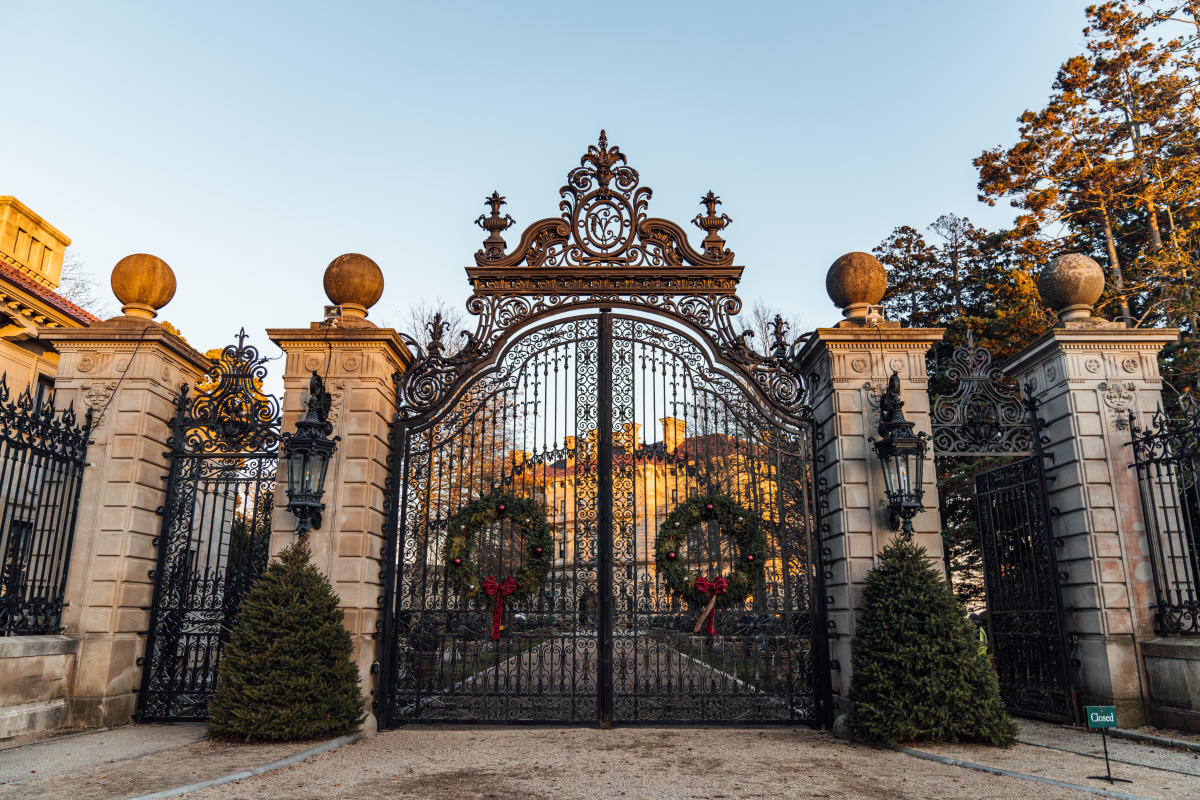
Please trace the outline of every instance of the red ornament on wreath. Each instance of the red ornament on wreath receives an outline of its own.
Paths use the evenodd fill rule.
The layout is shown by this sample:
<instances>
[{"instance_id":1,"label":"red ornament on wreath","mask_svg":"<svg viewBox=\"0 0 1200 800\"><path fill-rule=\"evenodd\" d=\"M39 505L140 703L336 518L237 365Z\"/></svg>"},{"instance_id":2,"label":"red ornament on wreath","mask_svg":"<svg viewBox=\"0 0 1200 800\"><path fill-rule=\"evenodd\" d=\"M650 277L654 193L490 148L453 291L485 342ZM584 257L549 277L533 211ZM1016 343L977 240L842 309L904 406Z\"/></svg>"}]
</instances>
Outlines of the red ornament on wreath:
<instances>
[{"instance_id":1,"label":"red ornament on wreath","mask_svg":"<svg viewBox=\"0 0 1200 800\"><path fill-rule=\"evenodd\" d=\"M542 509L532 500L506 494L475 500L462 507L447 520L447 536L444 555L446 573L449 584L459 595L469 600L490 599L492 614L491 639L500 639L505 602L515 602L535 595L549 573L550 561L548 553L553 542L553 536ZM502 518L506 520L524 537L525 561L516 572L501 579L494 575L481 576L479 567L475 560L478 533Z\"/></svg>"},{"instance_id":2,"label":"red ornament on wreath","mask_svg":"<svg viewBox=\"0 0 1200 800\"><path fill-rule=\"evenodd\" d=\"M658 530L655 543L656 563L660 575L670 590L701 610L693 632L698 634L703 630L709 635L716 635L716 609L741 606L763 575L766 551L766 541L754 515L725 494L691 498L680 504L668 515ZM689 570L685 560L679 557L689 530L710 520L715 520L722 535L732 538L739 553L735 566L728 574L706 575Z\"/></svg>"}]
</instances>

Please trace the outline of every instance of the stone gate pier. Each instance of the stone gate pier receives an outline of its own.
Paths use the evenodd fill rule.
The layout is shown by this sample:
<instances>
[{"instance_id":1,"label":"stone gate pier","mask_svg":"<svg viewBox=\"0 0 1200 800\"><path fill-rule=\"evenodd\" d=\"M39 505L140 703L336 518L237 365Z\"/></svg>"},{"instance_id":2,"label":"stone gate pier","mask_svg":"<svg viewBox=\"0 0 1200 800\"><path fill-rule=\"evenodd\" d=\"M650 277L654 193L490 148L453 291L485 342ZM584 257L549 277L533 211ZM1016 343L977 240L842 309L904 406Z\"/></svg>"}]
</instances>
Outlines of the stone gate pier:
<instances>
[{"instance_id":1,"label":"stone gate pier","mask_svg":"<svg viewBox=\"0 0 1200 800\"><path fill-rule=\"evenodd\" d=\"M376 682L372 667L378 656L380 609L384 592L382 573L387 538L395 533L387 528L388 478L391 454L390 429L396 410L395 378L412 361L412 354L395 329L380 328L367 319L369 309L379 301L385 285L382 272L373 260L358 254L345 254L333 260L325 271L323 284L330 301L339 307L340 317L313 322L306 328L270 328L266 333L286 354L284 370L283 431L292 431L307 407L309 381L314 372L322 376L333 401L329 421L340 440L326 474L323 525L307 534L313 563L328 576L341 600L344 622L352 635L364 692L370 705ZM279 469L271 547L272 556L296 540L296 518L287 511L287 470ZM375 717L368 716L367 729L374 731Z\"/></svg>"},{"instance_id":2,"label":"stone gate pier","mask_svg":"<svg viewBox=\"0 0 1200 800\"><path fill-rule=\"evenodd\" d=\"M876 556L896 534L889 517L880 462L872 450L870 440L878 436L879 400L893 371L899 375L904 414L918 432L930 433L928 382L925 359L931 347L941 340L945 330L908 328L882 318L877 307L887 288L886 268L871 254L853 251L837 259L829 270L825 284L832 302L843 310L844 319L832 327L819 327L798 358L802 369L812 382L814 418L819 432L817 468L818 491L823 493L820 536L825 583L831 679L835 715L850 712L851 644L867 573L874 567ZM913 520L915 542L926 548L937 569L943 570L943 553L935 469L931 453L926 460L923 477L925 510Z\"/></svg>"},{"instance_id":3,"label":"stone gate pier","mask_svg":"<svg viewBox=\"0 0 1200 800\"><path fill-rule=\"evenodd\" d=\"M1188 694L1187 687L1173 686L1186 676L1171 664L1155 664L1145 649L1156 641L1154 614L1155 597L1146 524L1133 459L1130 425L1149 426L1154 413L1162 407L1162 386L1157 357L1164 346L1178 339L1178 330L1131 328L1093 316L1092 309L1104 289L1103 269L1087 256L1071 255L1060 257L1042 272L1038 286L1045 303L1059 314L1060 322L1010 361L1005 369L1039 400L1043 418L1054 548L1079 703L1116 705L1121 726L1182 721L1168 713L1156 694Z\"/></svg>"}]
</instances>

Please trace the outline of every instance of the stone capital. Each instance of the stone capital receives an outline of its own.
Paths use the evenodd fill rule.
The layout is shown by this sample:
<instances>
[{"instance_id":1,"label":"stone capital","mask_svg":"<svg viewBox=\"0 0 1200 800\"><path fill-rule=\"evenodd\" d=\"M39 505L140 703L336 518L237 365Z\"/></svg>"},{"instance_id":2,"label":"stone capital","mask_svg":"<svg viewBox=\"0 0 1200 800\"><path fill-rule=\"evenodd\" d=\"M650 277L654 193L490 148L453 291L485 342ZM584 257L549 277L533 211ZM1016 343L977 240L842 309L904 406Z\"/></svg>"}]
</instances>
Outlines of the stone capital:
<instances>
[{"instance_id":1,"label":"stone capital","mask_svg":"<svg viewBox=\"0 0 1200 800\"><path fill-rule=\"evenodd\" d=\"M1035 394L1057 385L1105 381L1140 381L1157 386L1162 385L1157 356L1164 346L1179 339L1178 329L1148 329L1113 327L1064 326L1050 329L1005 364L1005 372L1024 383L1032 383Z\"/></svg>"}]
</instances>

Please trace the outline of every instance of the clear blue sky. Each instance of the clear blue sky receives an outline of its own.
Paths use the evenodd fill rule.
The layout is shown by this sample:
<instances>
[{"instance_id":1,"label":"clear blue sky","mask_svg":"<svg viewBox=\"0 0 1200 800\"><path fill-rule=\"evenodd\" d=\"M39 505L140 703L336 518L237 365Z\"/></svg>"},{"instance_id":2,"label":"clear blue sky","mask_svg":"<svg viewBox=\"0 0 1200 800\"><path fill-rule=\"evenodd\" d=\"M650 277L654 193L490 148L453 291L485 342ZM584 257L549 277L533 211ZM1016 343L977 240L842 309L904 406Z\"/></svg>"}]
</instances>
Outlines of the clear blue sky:
<instances>
[{"instance_id":1,"label":"clear blue sky","mask_svg":"<svg viewBox=\"0 0 1200 800\"><path fill-rule=\"evenodd\" d=\"M697 199L711 187L734 222L725 235L746 270L741 296L788 310L811 328L839 319L823 288L824 271L838 254L873 247L898 223L922 227L951 210L989 227L1006 223L1012 209L978 204L971 158L986 147L1013 141L1018 113L1045 102L1057 64L1081 49L1084 0L957 0L942 2L466 2L417 3L12 2L3 10L4 109L0 133L0 194L14 194L72 237L75 251L105 283L112 264L129 252L152 252L176 270L180 291L162 314L200 348L224 345L243 323L261 345L264 327L304 326L322 313L322 269L342 251L364 252L382 265L388 286L371 319L396 323L414 296L441 297L460 307L468 292L463 272L484 236L472 223L493 188L506 195L519 226L557 213L558 187L603 126L654 192L650 213L686 222L699 210Z\"/></svg>"}]
</instances>

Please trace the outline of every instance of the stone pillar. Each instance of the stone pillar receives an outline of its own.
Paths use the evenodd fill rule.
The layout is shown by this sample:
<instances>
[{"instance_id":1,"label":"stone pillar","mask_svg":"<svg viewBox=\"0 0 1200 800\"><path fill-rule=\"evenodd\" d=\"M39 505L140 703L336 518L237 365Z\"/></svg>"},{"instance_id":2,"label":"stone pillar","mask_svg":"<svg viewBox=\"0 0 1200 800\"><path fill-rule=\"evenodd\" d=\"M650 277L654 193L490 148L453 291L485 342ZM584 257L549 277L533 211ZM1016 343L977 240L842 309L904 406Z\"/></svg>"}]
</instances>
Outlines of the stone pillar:
<instances>
[{"instance_id":1,"label":"stone pillar","mask_svg":"<svg viewBox=\"0 0 1200 800\"><path fill-rule=\"evenodd\" d=\"M324 499L325 507L321 527L307 534L314 564L331 579L355 645L354 661L358 664L369 709L375 684L370 667L377 658L376 623L381 619L380 598L383 594L381 559L385 538L395 533L386 529L385 495L388 467L390 425L396 410L394 375L403 371L413 358L395 330L378 328L365 319L367 309L380 298L384 280L378 267L367 257L351 254L337 258L326 272L325 289L331 300L342 308L342 317L333 324L313 323L306 329L268 329L268 335L285 353L283 431L292 432L307 408L308 386L313 371L322 376L333 402L329 420L340 440L327 471ZM280 464L271 546L272 556L295 540L296 519L287 509L286 465ZM375 731L375 717L367 717L366 731Z\"/></svg>"},{"instance_id":2,"label":"stone pillar","mask_svg":"<svg viewBox=\"0 0 1200 800\"><path fill-rule=\"evenodd\" d=\"M175 280L166 264L151 255L135 255L122 260L113 271L113 290L125 305L125 315L81 329L47 329L40 334L61 353L55 388L58 407L92 408L95 418L84 474L66 591L65 633L79 639L69 716L71 725L94 727L127 723L134 711L142 671L137 662L144 652L157 551L155 540L161 533L160 507L164 505L168 458L166 454L174 401L181 384L193 384L210 365L209 360L150 319L174 294Z\"/></svg>"},{"instance_id":3,"label":"stone pillar","mask_svg":"<svg viewBox=\"0 0 1200 800\"><path fill-rule=\"evenodd\" d=\"M1079 662L1077 677L1081 704L1116 705L1122 728L1143 724L1147 688L1138 651L1139 643L1153 636L1153 579L1139 490L1130 448L1129 415L1131 411L1144 427L1161 402L1161 383L1157 358L1162 347L1179 336L1176 330L1132 329L1089 316L1103 288L1103 271L1093 260L1073 254L1058 259L1043 272L1038 283L1043 298L1064 320L1011 360L1005 370L1024 384L1029 383L1040 404L1039 415L1045 422L1049 505L1058 510L1051 521L1068 633L1079 637L1073 655Z\"/></svg>"},{"instance_id":4,"label":"stone pillar","mask_svg":"<svg viewBox=\"0 0 1200 800\"><path fill-rule=\"evenodd\" d=\"M870 312L887 288L884 266L867 253L850 253L836 261L827 278L827 288L833 301L844 309L846 319L836 327L819 329L798 357L803 373L814 376L814 411L819 433L817 464L818 489L825 491L821 504L821 538L824 555L832 688L836 715L849 712L848 696L851 673L851 645L865 577L875 564L875 557L893 537L880 463L870 445L879 421L879 400L893 371L900 377L904 414L918 432L930 432L926 352L943 337L943 329L905 329ZM936 569L943 570L942 544L935 471L931 450L924 467L925 511L913 519L915 541L926 548Z\"/></svg>"}]
</instances>

